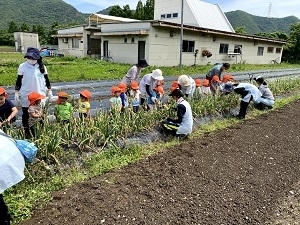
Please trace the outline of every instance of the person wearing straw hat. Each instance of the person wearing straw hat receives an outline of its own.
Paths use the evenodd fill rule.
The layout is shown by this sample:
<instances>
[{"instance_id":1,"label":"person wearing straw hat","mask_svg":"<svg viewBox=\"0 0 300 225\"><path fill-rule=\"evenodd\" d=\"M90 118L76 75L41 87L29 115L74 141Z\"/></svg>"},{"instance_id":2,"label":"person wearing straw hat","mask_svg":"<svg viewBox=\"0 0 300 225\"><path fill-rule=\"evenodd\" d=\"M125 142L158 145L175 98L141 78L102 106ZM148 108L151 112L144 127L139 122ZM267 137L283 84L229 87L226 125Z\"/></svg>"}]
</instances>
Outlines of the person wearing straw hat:
<instances>
[{"instance_id":1,"label":"person wearing straw hat","mask_svg":"<svg viewBox=\"0 0 300 225\"><path fill-rule=\"evenodd\" d=\"M128 70L126 75L123 78L121 82L125 83L128 87L130 85L132 81L136 81L139 82L139 79L141 71L142 70L147 67L149 66L146 60L144 59L140 59L137 64L133 66Z\"/></svg>"},{"instance_id":2,"label":"person wearing straw hat","mask_svg":"<svg viewBox=\"0 0 300 225\"><path fill-rule=\"evenodd\" d=\"M44 121L43 122L44 118L43 107L42 108L41 100L45 98L46 97L42 95L37 92L32 92L28 94L29 106L28 111L29 115L29 119L28 122L30 131L31 133L31 137L36 137L35 134L36 134L35 131L37 128L37 124L39 124L43 125Z\"/></svg>"},{"instance_id":3,"label":"person wearing straw hat","mask_svg":"<svg viewBox=\"0 0 300 225\"><path fill-rule=\"evenodd\" d=\"M2 127L4 125L8 125L12 123L13 122L15 122L17 113L18 113L18 110L15 105L11 101L7 99L8 95L6 91L3 87L0 87L0 127Z\"/></svg>"},{"instance_id":4,"label":"person wearing straw hat","mask_svg":"<svg viewBox=\"0 0 300 225\"><path fill-rule=\"evenodd\" d=\"M0 179L0 225L10 225L10 216L8 208L4 200L3 196L3 192L21 181L25 178L24 173L25 165L25 161L24 157L13 141L0 129L0 141L1 145L0 146Z\"/></svg>"},{"instance_id":5,"label":"person wearing straw hat","mask_svg":"<svg viewBox=\"0 0 300 225\"><path fill-rule=\"evenodd\" d=\"M257 77L253 79L256 81L258 88L262 94L262 96L257 100L255 105L254 106L258 109L262 110L267 108L268 109L272 109L275 102L275 99L272 92L269 88L265 80L262 76L257 76Z\"/></svg>"},{"instance_id":6,"label":"person wearing straw hat","mask_svg":"<svg viewBox=\"0 0 300 225\"><path fill-rule=\"evenodd\" d=\"M177 119L174 119L169 117L164 121L162 121L162 125L163 131L167 134L175 135L176 136L180 138L187 138L189 134L191 134L193 126L193 121L192 110L190 104L183 97L184 95L180 89L175 89L169 94L177 104Z\"/></svg>"},{"instance_id":7,"label":"person wearing straw hat","mask_svg":"<svg viewBox=\"0 0 300 225\"><path fill-rule=\"evenodd\" d=\"M55 106L54 110L54 114L57 122L60 122L64 124L68 124L70 121L73 115L73 110L72 105L68 102L68 98L69 100L71 96L69 95L65 92L59 92L58 95L58 99Z\"/></svg>"},{"instance_id":8,"label":"person wearing straw hat","mask_svg":"<svg viewBox=\"0 0 300 225\"><path fill-rule=\"evenodd\" d=\"M51 85L48 76L48 72L46 67L43 63L42 58L38 49L37 48L29 47L24 57L27 61L21 64L20 63L18 70L18 74L15 86L15 100L17 105L21 105L22 109L22 124L25 132L25 136L30 136L28 121L29 116L28 111L29 103L28 98L29 92L37 92L44 96L48 95L48 99L50 99L54 96L52 94ZM44 105L46 98L42 102Z\"/></svg>"},{"instance_id":9,"label":"person wearing straw hat","mask_svg":"<svg viewBox=\"0 0 300 225\"><path fill-rule=\"evenodd\" d=\"M162 76L162 72L160 69L156 69L152 71L152 73L144 75L143 78L142 78L139 86L141 94L141 105L144 105L148 95L154 103L156 100L156 96L154 96L153 92L154 88L158 85L159 81L163 80L165 78Z\"/></svg>"},{"instance_id":10,"label":"person wearing straw hat","mask_svg":"<svg viewBox=\"0 0 300 225\"><path fill-rule=\"evenodd\" d=\"M182 75L178 77L178 84L179 88L183 93L186 97L192 98L196 88L196 85L194 79L189 76L185 75Z\"/></svg>"},{"instance_id":11,"label":"person wearing straw hat","mask_svg":"<svg viewBox=\"0 0 300 225\"><path fill-rule=\"evenodd\" d=\"M132 107L133 112L136 113L138 112L140 103L140 95L141 91L140 93L138 82L134 81L132 81L130 86L131 86L130 94Z\"/></svg>"}]
</instances>

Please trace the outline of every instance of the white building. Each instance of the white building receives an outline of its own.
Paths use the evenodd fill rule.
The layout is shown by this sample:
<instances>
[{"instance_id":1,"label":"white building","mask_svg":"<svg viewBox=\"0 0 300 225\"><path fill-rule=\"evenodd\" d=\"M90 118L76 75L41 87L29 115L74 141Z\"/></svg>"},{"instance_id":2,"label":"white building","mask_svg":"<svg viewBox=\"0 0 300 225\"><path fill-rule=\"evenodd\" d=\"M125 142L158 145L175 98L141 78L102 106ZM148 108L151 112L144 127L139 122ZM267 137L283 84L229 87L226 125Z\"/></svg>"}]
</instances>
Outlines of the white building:
<instances>
[{"instance_id":1,"label":"white building","mask_svg":"<svg viewBox=\"0 0 300 225\"><path fill-rule=\"evenodd\" d=\"M14 32L15 47L15 51L17 52L21 52L25 53L26 52L28 47L34 47L39 49L40 47L39 39L38 34L34 33L24 32Z\"/></svg>"},{"instance_id":2,"label":"white building","mask_svg":"<svg viewBox=\"0 0 300 225\"><path fill-rule=\"evenodd\" d=\"M146 59L149 64L155 66L179 66L180 54L181 26L181 0L156 0L155 5L154 21L140 21L117 17L113 17L96 14L92 14L88 19L89 25L61 30L58 31L59 44L59 48L64 50L65 55L70 55L82 57L89 56L96 56L111 55L115 62L134 64L140 59ZM213 64L217 62L260 64L268 64L272 60L276 59L280 63L282 54L283 46L286 42L277 40L249 35L244 35L235 33L227 18L218 5L212 4L197 0L184 0L183 20L182 65L189 65L199 64L204 65L209 63ZM205 52L211 52L212 56L207 59Z\"/></svg>"}]
</instances>

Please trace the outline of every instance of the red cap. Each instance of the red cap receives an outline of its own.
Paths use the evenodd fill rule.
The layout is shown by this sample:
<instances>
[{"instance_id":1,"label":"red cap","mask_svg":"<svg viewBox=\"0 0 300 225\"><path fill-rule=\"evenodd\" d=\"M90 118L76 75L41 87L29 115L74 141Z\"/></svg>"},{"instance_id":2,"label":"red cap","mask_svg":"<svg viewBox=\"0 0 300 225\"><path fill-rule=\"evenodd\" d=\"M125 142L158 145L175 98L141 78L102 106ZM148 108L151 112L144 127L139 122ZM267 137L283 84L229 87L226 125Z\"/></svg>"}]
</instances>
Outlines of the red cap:
<instances>
[{"instance_id":1,"label":"red cap","mask_svg":"<svg viewBox=\"0 0 300 225\"><path fill-rule=\"evenodd\" d=\"M28 99L30 103L30 106L34 104L35 101L40 100L45 98L46 97L42 95L37 92L32 92L28 95Z\"/></svg>"}]
</instances>

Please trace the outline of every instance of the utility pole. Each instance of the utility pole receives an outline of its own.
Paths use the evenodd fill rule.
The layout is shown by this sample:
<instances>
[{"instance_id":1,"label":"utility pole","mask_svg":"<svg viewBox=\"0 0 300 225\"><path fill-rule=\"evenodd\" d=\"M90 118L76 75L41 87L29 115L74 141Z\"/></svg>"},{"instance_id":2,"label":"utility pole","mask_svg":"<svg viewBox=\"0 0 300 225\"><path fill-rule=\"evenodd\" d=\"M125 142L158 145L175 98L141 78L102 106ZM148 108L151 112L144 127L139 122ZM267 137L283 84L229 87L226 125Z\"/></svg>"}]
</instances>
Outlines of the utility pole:
<instances>
[{"instance_id":1,"label":"utility pole","mask_svg":"<svg viewBox=\"0 0 300 225\"><path fill-rule=\"evenodd\" d=\"M180 58L179 67L181 73L182 67L182 53L183 37L183 12L184 0L181 0L181 27L180 42Z\"/></svg>"},{"instance_id":2,"label":"utility pole","mask_svg":"<svg viewBox=\"0 0 300 225\"><path fill-rule=\"evenodd\" d=\"M272 17L271 12L272 14L272 1L269 5L269 7L267 17L270 18Z\"/></svg>"}]
</instances>

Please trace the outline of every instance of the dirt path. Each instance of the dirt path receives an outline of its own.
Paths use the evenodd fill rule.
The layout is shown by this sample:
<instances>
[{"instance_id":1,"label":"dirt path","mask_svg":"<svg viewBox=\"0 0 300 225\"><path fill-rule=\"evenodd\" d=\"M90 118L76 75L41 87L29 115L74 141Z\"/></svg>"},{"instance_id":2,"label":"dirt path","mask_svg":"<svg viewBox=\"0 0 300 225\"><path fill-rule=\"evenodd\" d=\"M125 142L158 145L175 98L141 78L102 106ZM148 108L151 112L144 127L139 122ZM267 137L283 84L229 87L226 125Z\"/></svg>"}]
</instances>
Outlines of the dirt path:
<instances>
[{"instance_id":1,"label":"dirt path","mask_svg":"<svg viewBox=\"0 0 300 225\"><path fill-rule=\"evenodd\" d=\"M81 184L75 185L68 189L55 193L54 200L43 209L36 212L31 220L25 221L22 225L42 224L47 225L62 225L129 224L146 224L153 225L180 224L223 225L242 224L299 224L299 201L300 159L299 155L300 143L300 121L299 116L300 100L284 109L276 110L252 120L248 120L224 130L208 134L201 138L183 143L176 148L170 149L166 152L143 160L119 170L114 171Z\"/></svg>"}]
</instances>

